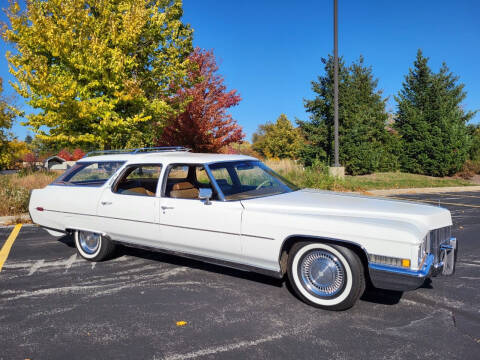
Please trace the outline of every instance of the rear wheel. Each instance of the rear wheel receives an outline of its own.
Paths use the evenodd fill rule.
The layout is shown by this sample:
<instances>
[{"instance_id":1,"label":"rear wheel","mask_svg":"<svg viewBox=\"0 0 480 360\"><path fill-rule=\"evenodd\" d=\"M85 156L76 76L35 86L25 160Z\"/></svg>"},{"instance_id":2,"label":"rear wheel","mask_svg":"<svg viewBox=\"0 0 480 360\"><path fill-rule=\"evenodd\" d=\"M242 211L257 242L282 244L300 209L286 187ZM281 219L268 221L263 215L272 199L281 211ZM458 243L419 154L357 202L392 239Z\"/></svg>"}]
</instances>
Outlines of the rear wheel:
<instances>
[{"instance_id":1,"label":"rear wheel","mask_svg":"<svg viewBox=\"0 0 480 360\"><path fill-rule=\"evenodd\" d=\"M78 253L84 258L91 261L100 261L110 257L114 250L115 246L110 240L100 234L93 232L76 230L74 235L75 239L75 243Z\"/></svg>"},{"instance_id":2,"label":"rear wheel","mask_svg":"<svg viewBox=\"0 0 480 360\"><path fill-rule=\"evenodd\" d=\"M365 289L365 279L363 265L357 254L348 248L342 246L330 244L305 242L299 242L292 247L289 257L287 270L290 283L296 295L309 305L330 310L344 310L353 306Z\"/></svg>"}]
</instances>

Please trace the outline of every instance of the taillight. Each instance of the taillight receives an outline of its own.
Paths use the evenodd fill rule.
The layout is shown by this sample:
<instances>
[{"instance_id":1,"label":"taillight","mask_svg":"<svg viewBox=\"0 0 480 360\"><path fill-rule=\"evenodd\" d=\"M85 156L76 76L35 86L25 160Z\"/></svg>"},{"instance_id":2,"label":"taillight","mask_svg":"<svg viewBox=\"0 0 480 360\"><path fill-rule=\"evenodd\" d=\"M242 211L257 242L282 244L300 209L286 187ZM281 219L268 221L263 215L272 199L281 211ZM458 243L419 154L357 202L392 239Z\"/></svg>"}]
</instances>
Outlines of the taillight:
<instances>
[{"instance_id":1,"label":"taillight","mask_svg":"<svg viewBox=\"0 0 480 360\"><path fill-rule=\"evenodd\" d=\"M36 210L39 211L44 211L44 208L42 207L36 207Z\"/></svg>"}]
</instances>

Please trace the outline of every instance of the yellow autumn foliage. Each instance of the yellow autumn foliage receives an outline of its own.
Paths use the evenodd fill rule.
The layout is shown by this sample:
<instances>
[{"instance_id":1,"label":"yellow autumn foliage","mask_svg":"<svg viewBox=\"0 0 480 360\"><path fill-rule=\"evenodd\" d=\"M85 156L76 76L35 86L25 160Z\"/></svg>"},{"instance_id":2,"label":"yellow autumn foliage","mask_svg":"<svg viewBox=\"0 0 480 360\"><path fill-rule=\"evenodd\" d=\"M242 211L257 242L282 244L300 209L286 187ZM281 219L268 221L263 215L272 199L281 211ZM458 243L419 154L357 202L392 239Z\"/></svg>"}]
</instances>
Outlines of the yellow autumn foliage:
<instances>
[{"instance_id":1,"label":"yellow autumn foliage","mask_svg":"<svg viewBox=\"0 0 480 360\"><path fill-rule=\"evenodd\" d=\"M6 52L11 71L18 81L12 84L18 93L25 98L30 106L38 110L26 116L25 125L30 126L41 140L88 148L102 148L123 147L127 145L151 145L156 135L154 131L162 126L150 126L154 123L162 125L167 119L180 110L181 104L172 105L167 100L178 90L170 84L186 85L186 75L189 65L188 56L192 50L192 29L181 22L182 10L182 0L44 0L29 0L25 10L21 9L17 1L13 1L7 11L9 22L2 30L3 39L14 46L14 51Z\"/></svg>"}]
</instances>

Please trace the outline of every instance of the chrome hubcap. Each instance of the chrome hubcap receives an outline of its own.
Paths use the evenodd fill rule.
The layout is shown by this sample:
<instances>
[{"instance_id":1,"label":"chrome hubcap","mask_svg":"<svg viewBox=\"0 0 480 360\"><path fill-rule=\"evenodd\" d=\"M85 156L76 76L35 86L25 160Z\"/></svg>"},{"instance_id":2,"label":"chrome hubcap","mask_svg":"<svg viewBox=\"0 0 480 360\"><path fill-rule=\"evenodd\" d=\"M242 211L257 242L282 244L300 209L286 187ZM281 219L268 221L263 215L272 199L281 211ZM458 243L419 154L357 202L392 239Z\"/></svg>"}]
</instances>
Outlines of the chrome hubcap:
<instances>
[{"instance_id":1,"label":"chrome hubcap","mask_svg":"<svg viewBox=\"0 0 480 360\"><path fill-rule=\"evenodd\" d=\"M307 253L301 261L299 270L304 287L315 295L325 297L331 297L335 295L343 288L345 281L345 270L339 259L331 253L327 251L318 249Z\"/></svg>"},{"instance_id":2,"label":"chrome hubcap","mask_svg":"<svg viewBox=\"0 0 480 360\"><path fill-rule=\"evenodd\" d=\"M98 249L100 245L101 235L99 234L94 233L90 232L84 232L82 231L78 234L79 238L79 242L81 247L83 251L89 254L91 254L95 253Z\"/></svg>"}]
</instances>

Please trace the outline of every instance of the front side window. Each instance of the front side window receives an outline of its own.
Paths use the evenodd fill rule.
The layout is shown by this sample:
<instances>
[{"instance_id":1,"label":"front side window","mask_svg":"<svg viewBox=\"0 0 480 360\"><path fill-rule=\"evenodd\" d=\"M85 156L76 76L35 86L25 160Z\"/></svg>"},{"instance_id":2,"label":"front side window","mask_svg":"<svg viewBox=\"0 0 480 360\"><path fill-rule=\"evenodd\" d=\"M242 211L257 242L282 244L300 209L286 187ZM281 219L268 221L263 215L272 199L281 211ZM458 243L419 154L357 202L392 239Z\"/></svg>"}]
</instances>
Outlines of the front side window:
<instances>
[{"instance_id":1,"label":"front side window","mask_svg":"<svg viewBox=\"0 0 480 360\"><path fill-rule=\"evenodd\" d=\"M295 191L299 189L297 186L291 183L259 161L239 161L235 162L230 162L213 164L209 166L213 176L224 195L226 200L237 200L274 195Z\"/></svg>"},{"instance_id":2,"label":"front side window","mask_svg":"<svg viewBox=\"0 0 480 360\"><path fill-rule=\"evenodd\" d=\"M113 186L112 191L115 193L127 195L148 196L155 196L159 178L161 172L162 166L161 164L143 164L139 165L134 165L126 167L125 169Z\"/></svg>"},{"instance_id":3,"label":"front side window","mask_svg":"<svg viewBox=\"0 0 480 360\"><path fill-rule=\"evenodd\" d=\"M64 173L56 180L52 183L58 185L69 185L92 186L101 186L125 163L122 161L103 161L101 162L78 162Z\"/></svg>"},{"instance_id":4,"label":"front side window","mask_svg":"<svg viewBox=\"0 0 480 360\"><path fill-rule=\"evenodd\" d=\"M193 164L179 164L177 165L172 165L168 168L164 193L165 197L181 199L198 199L199 193L201 188L208 188L212 189L213 195L212 201L217 199L217 195L212 187L208 176L203 165Z\"/></svg>"}]
</instances>

